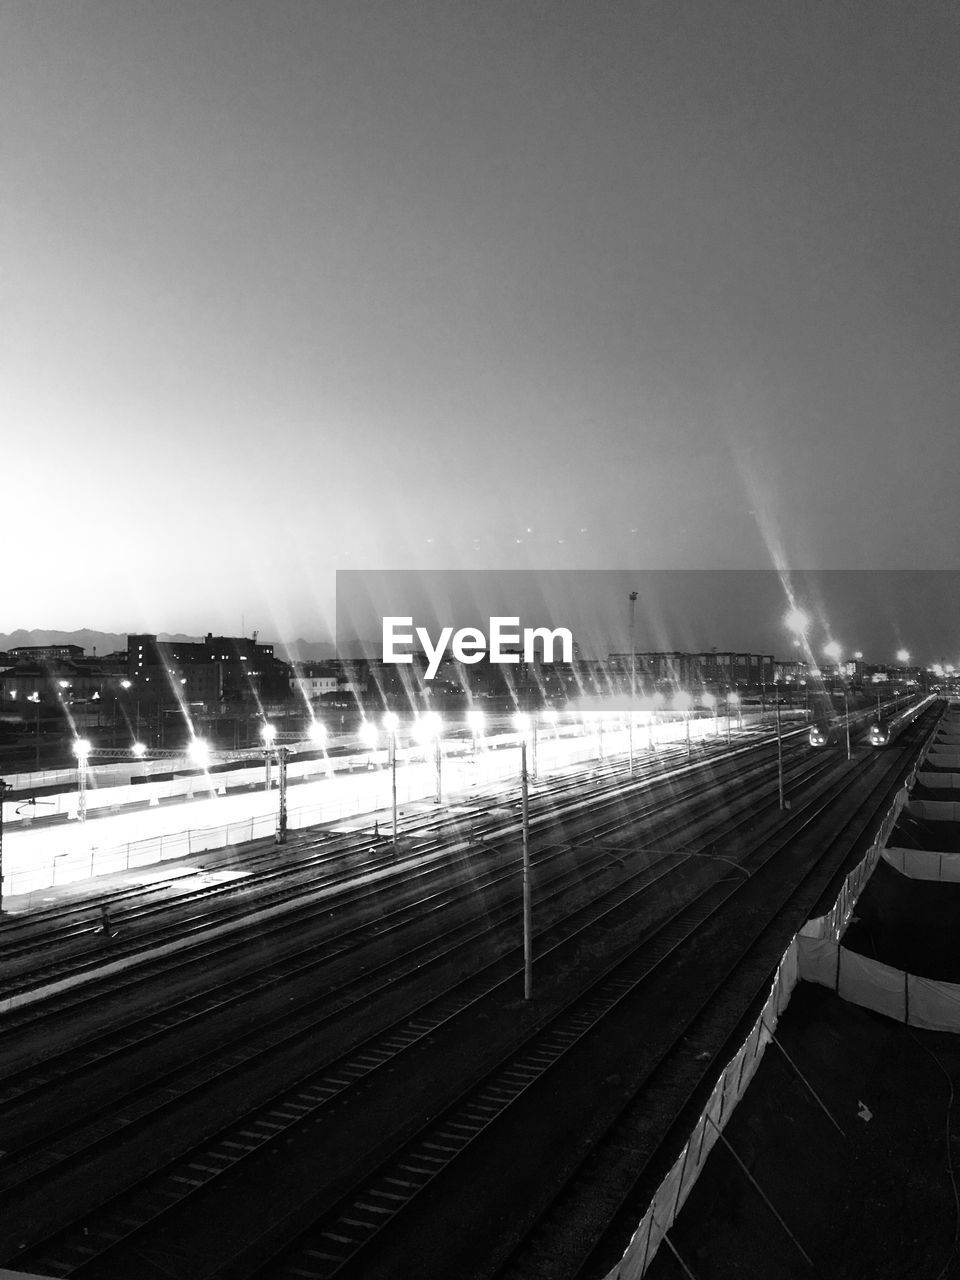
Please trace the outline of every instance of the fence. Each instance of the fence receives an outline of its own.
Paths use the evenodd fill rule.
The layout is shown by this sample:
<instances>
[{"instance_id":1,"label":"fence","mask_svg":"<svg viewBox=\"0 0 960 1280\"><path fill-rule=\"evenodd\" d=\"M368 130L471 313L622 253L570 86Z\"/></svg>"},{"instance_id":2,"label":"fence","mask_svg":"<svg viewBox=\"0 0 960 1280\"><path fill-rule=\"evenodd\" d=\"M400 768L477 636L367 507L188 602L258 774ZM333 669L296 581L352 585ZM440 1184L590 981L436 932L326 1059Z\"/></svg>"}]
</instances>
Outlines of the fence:
<instances>
[{"instance_id":1,"label":"fence","mask_svg":"<svg viewBox=\"0 0 960 1280\"><path fill-rule=\"evenodd\" d=\"M749 1085L799 978L808 976L803 970L804 956L828 957L839 950L838 939L851 915L856 898L872 872L906 802L909 788L916 779L916 765L885 815L876 839L862 861L845 879L832 909L824 916L807 922L791 941L781 959L763 1009L744 1043L721 1073L707 1103L676 1161L657 1189L620 1262L607 1275L604 1280L640 1280L677 1217L724 1126ZM918 982L914 995L919 1016L930 1017L934 1001L924 982ZM957 1011L960 1015L960 988L957 989ZM940 1000L949 1000L949 993L937 993ZM951 984L931 984L942 988Z\"/></svg>"}]
</instances>

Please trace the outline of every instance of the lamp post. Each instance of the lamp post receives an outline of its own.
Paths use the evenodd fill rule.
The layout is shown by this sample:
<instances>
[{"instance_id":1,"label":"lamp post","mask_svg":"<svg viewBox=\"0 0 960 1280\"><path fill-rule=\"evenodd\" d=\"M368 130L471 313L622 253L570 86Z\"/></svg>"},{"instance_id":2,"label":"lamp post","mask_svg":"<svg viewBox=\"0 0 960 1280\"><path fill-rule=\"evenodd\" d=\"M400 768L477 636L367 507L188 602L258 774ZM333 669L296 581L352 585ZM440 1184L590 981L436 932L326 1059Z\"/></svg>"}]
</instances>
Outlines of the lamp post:
<instances>
[{"instance_id":1,"label":"lamp post","mask_svg":"<svg viewBox=\"0 0 960 1280\"><path fill-rule=\"evenodd\" d=\"M846 746L846 754L848 762L851 758L851 747L850 728L848 704L848 697L846 683L844 680L843 691L844 711Z\"/></svg>"},{"instance_id":2,"label":"lamp post","mask_svg":"<svg viewBox=\"0 0 960 1280\"><path fill-rule=\"evenodd\" d=\"M776 690L776 720L777 742L778 776L778 788L779 807L782 812L786 807L784 791L783 761L782 748L781 705L778 690Z\"/></svg>"},{"instance_id":3,"label":"lamp post","mask_svg":"<svg viewBox=\"0 0 960 1280\"><path fill-rule=\"evenodd\" d=\"M471 732L472 744L472 755L476 756L478 748L478 740L483 732L485 721L485 717L483 711L477 708L471 708L467 714L467 722Z\"/></svg>"},{"instance_id":4,"label":"lamp post","mask_svg":"<svg viewBox=\"0 0 960 1280\"><path fill-rule=\"evenodd\" d=\"M716 699L714 695L708 691L703 693L701 701L707 708L713 712L715 720L715 736L719 736L719 718L716 712Z\"/></svg>"},{"instance_id":5,"label":"lamp post","mask_svg":"<svg viewBox=\"0 0 960 1280\"><path fill-rule=\"evenodd\" d=\"M123 696L132 686L132 682L125 678L120 680L119 687L123 692L114 697L113 734L113 745L117 746L118 710L118 706L123 706L121 700ZM127 727L129 730L129 715L125 707L123 707L123 712Z\"/></svg>"},{"instance_id":6,"label":"lamp post","mask_svg":"<svg viewBox=\"0 0 960 1280\"><path fill-rule=\"evenodd\" d=\"M39 690L27 696L27 700L35 704L35 772L39 772L40 766L40 697Z\"/></svg>"},{"instance_id":7,"label":"lamp post","mask_svg":"<svg viewBox=\"0 0 960 1280\"><path fill-rule=\"evenodd\" d=\"M276 726L265 722L261 729L261 735L264 745L265 780L264 789L269 792L272 785L271 768L273 743L276 736Z\"/></svg>"},{"instance_id":8,"label":"lamp post","mask_svg":"<svg viewBox=\"0 0 960 1280\"><path fill-rule=\"evenodd\" d=\"M417 730L419 739L428 747L431 742L435 744L436 793L435 802L439 806L442 802L442 775L441 771L442 755L441 739L442 727L442 721L438 712L429 711L423 713L418 722Z\"/></svg>"},{"instance_id":9,"label":"lamp post","mask_svg":"<svg viewBox=\"0 0 960 1280\"><path fill-rule=\"evenodd\" d=\"M378 743L378 732L375 724L369 721L364 720L361 725L359 733L361 740L369 753L368 762L368 768L372 768L374 764L375 751Z\"/></svg>"},{"instance_id":10,"label":"lamp post","mask_svg":"<svg viewBox=\"0 0 960 1280\"><path fill-rule=\"evenodd\" d=\"M738 732L742 731L742 702L739 693L734 690L729 693L728 702L733 704L737 708L738 724Z\"/></svg>"},{"instance_id":11,"label":"lamp post","mask_svg":"<svg viewBox=\"0 0 960 1280\"><path fill-rule=\"evenodd\" d=\"M514 717L515 726L523 741L526 745L528 735L531 749L530 756L530 775L535 782L538 776L537 763L537 725L535 716L527 713L519 712Z\"/></svg>"},{"instance_id":12,"label":"lamp post","mask_svg":"<svg viewBox=\"0 0 960 1280\"><path fill-rule=\"evenodd\" d=\"M529 830L529 784L527 766L527 733L529 729L529 718L520 714L515 718L521 737L521 770L522 828L522 917L524 972L524 999L531 999L533 989L532 970L532 893L530 869Z\"/></svg>"},{"instance_id":13,"label":"lamp post","mask_svg":"<svg viewBox=\"0 0 960 1280\"><path fill-rule=\"evenodd\" d=\"M0 778L0 917L2 917L3 911L3 809L4 796L10 785L4 779Z\"/></svg>"},{"instance_id":14,"label":"lamp post","mask_svg":"<svg viewBox=\"0 0 960 1280\"><path fill-rule=\"evenodd\" d=\"M648 721L648 746L650 751L656 751L656 739L653 731L657 713L663 704L663 694L658 692L654 692L651 697L651 702L650 717Z\"/></svg>"},{"instance_id":15,"label":"lamp post","mask_svg":"<svg viewBox=\"0 0 960 1280\"><path fill-rule=\"evenodd\" d=\"M636 658L635 635L635 617L638 594L636 590L629 593L630 611L630 707L629 718L629 777L634 777L634 743L633 739L634 721L633 711L636 700Z\"/></svg>"},{"instance_id":16,"label":"lamp post","mask_svg":"<svg viewBox=\"0 0 960 1280\"><path fill-rule=\"evenodd\" d=\"M690 731L690 718L689 714L692 701L691 696L683 690L675 696L674 706L683 712L685 724L686 740L686 752L688 761L691 757L692 753Z\"/></svg>"},{"instance_id":17,"label":"lamp post","mask_svg":"<svg viewBox=\"0 0 960 1280\"><path fill-rule=\"evenodd\" d=\"M392 837L393 853L396 858L398 851L398 824L397 801L397 731L399 724L399 717L395 712L389 711L384 715L383 722L384 728L390 736L391 797L392 801Z\"/></svg>"},{"instance_id":18,"label":"lamp post","mask_svg":"<svg viewBox=\"0 0 960 1280\"><path fill-rule=\"evenodd\" d=\"M286 844L287 832L287 797L286 793L287 775L288 747L282 745L277 748L278 762L279 792L278 811L278 822L276 836L276 844L281 845Z\"/></svg>"},{"instance_id":19,"label":"lamp post","mask_svg":"<svg viewBox=\"0 0 960 1280\"><path fill-rule=\"evenodd\" d=\"M85 822L86 816L86 805L87 763L91 745L90 741L86 739L76 739L73 745L73 751L77 758L78 780L78 796L77 817L80 822Z\"/></svg>"}]
</instances>

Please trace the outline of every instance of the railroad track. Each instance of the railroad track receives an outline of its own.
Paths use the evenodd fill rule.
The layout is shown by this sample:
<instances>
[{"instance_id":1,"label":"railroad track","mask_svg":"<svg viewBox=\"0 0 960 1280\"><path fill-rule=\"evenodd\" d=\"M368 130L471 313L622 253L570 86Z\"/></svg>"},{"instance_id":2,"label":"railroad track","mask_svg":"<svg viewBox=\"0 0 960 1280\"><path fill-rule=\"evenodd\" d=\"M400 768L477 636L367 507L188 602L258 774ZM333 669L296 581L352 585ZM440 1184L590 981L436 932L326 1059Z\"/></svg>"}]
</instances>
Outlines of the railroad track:
<instances>
[{"instance_id":1,"label":"railroad track","mask_svg":"<svg viewBox=\"0 0 960 1280\"><path fill-rule=\"evenodd\" d=\"M261 933L268 929L274 935L299 929L328 908L321 896L336 889L349 865L354 875L381 875L387 879L410 876L409 858L396 870L391 844L367 839L310 857L293 869L287 867L266 882L268 887L231 912L223 907L225 890L216 885L182 896L174 920L168 920L169 906L150 904L133 912L118 912L110 917L121 936L107 947L91 932L88 951L44 964L30 963L26 972L6 974L1 994L8 996L53 984L78 973L87 973L89 992L70 991L36 1014L14 1012L4 1017L3 1026L15 1025L58 1008L98 999L120 987L132 988L160 973L168 974L237 946L237 942L204 940L204 931L231 923L244 928L248 917L255 913ZM583 786L545 787L532 796L531 831L541 835L561 828L578 814L590 821L608 811L636 806L638 820L660 813L665 796L673 802L700 792L699 771L706 765L717 764L716 780L728 776L742 784L768 767L753 749L744 761L719 757L628 784L631 794L624 793L625 779L618 774L584 793ZM419 861L448 852L454 855L510 837L520 829L519 804L510 806L506 821L501 797L486 809L482 803L442 819L428 818L418 843L416 831L404 837ZM106 981L95 976L106 960L115 963L126 959L130 965ZM144 952L174 943L179 947L175 955L149 961L140 958ZM267 926L262 913L270 906L285 908L282 918ZM802 754L799 744L790 745L787 762ZM196 940L188 948L181 945L192 936ZM337 909L351 905L341 899Z\"/></svg>"},{"instance_id":2,"label":"railroad track","mask_svg":"<svg viewBox=\"0 0 960 1280\"><path fill-rule=\"evenodd\" d=\"M121 1211L127 1213L128 1220L135 1222L137 1221L137 1212L131 1206L131 1196L127 1195L127 1207ZM180 1171L180 1179L183 1179L183 1185L188 1185L192 1183L196 1183L197 1178L196 1170L189 1174L184 1174ZM48 1255L43 1257L41 1253L40 1259L34 1264L40 1266L41 1264L47 1267L53 1267L56 1259L52 1258L49 1253ZM288 1110L288 1116L293 1117L289 1120L289 1124L293 1124L296 1119L297 1113L297 1107L301 1107L306 1106L301 1097L301 1100L297 1102L297 1106L292 1108L292 1110ZM217 1166L223 1167L231 1167L223 1165L224 1155L223 1151L220 1151L219 1156L211 1161L209 1167L215 1170ZM90 1234L90 1229L88 1229L87 1236L84 1236L83 1248L85 1248L90 1252L91 1245L91 1241L88 1237ZM265 1132L269 1132L269 1125L276 1125L276 1118L274 1115L274 1119L269 1119L266 1123L268 1127ZM252 1120L243 1121L247 1124L247 1128L250 1129L253 1122ZM401 1044L401 1048L410 1048L412 1043ZM361 1073L361 1076L358 1076L358 1079L363 1078L367 1075L369 1075L369 1071L365 1071L365 1073ZM204 1164L204 1158L198 1156L198 1161L200 1164ZM143 1231L143 1225L138 1225L135 1231ZM56 1274L67 1274L69 1273L62 1270L54 1272ZM101 1257L101 1261L97 1262L97 1266L101 1266L104 1261ZM108 1249L105 1251L109 1253L113 1246L108 1244ZM280 1132L280 1130L284 1130L284 1126L280 1124L280 1129L273 1132ZM301 1117L307 1113L301 1110L300 1115ZM23 1265L22 1260L18 1260L18 1265ZM232 1138L233 1142L237 1142L238 1138ZM434 1027L430 1034L435 1032L436 1028ZM265 1130L260 1130L261 1137ZM192 1163L197 1165L197 1159ZM97 1274L101 1274L100 1270L95 1272ZM90 1274L95 1274L92 1270ZM201 1179L201 1185L204 1184ZM135 1195L133 1199L137 1199ZM77 1261L75 1257L73 1261ZM72 1262L69 1266L73 1266ZM377 1065L384 1065L382 1064L374 1064ZM236 1162L232 1163L236 1165ZM329 1099L325 1101L329 1101Z\"/></svg>"}]
</instances>

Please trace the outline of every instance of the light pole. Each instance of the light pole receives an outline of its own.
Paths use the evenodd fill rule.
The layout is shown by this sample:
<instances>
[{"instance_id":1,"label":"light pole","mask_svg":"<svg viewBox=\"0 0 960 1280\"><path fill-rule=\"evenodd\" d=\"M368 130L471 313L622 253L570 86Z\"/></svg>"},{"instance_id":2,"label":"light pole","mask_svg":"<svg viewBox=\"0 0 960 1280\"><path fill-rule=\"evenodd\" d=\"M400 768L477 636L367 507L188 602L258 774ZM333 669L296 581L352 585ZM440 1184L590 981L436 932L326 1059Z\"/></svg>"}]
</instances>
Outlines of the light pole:
<instances>
[{"instance_id":1,"label":"light pole","mask_svg":"<svg viewBox=\"0 0 960 1280\"><path fill-rule=\"evenodd\" d=\"M127 692L132 686L132 682L125 678L120 680L119 687L123 692L114 697L113 738L113 745L117 746L117 719L118 705L122 707L125 720L128 730L130 725L129 715L125 705L121 701L123 694Z\"/></svg>"},{"instance_id":2,"label":"light pole","mask_svg":"<svg viewBox=\"0 0 960 1280\"><path fill-rule=\"evenodd\" d=\"M532 893L530 869L529 832L529 784L527 766L527 747L526 734L529 729L529 719L520 714L516 717L517 726L521 736L521 787L522 809L522 913L524 976L524 999L531 999L533 989L532 966Z\"/></svg>"},{"instance_id":3,"label":"light pole","mask_svg":"<svg viewBox=\"0 0 960 1280\"><path fill-rule=\"evenodd\" d=\"M375 761L375 753L378 741L378 734L376 725L365 719L361 725L359 733L361 740L369 753L367 768L373 768Z\"/></svg>"},{"instance_id":4,"label":"light pole","mask_svg":"<svg viewBox=\"0 0 960 1280\"><path fill-rule=\"evenodd\" d=\"M654 724L656 720L657 713L664 703L663 694L658 692L654 692L651 697L651 701L650 717L648 721L648 745L650 751L656 751L656 741L654 733Z\"/></svg>"},{"instance_id":5,"label":"light pole","mask_svg":"<svg viewBox=\"0 0 960 1280\"><path fill-rule=\"evenodd\" d=\"M442 752L441 744L442 720L438 712L429 711L423 713L418 722L418 738L429 748L431 742L435 744L436 791L435 803L439 806L442 802L442 776L441 772Z\"/></svg>"},{"instance_id":6,"label":"light pole","mask_svg":"<svg viewBox=\"0 0 960 1280\"><path fill-rule=\"evenodd\" d=\"M537 763L537 725L535 716L522 712L517 712L514 718L514 723L518 733L522 735L525 745L528 734L530 738L531 752L530 763L530 775L535 782L538 776Z\"/></svg>"},{"instance_id":7,"label":"light pole","mask_svg":"<svg viewBox=\"0 0 960 1280\"><path fill-rule=\"evenodd\" d=\"M701 701L713 714L715 719L715 736L719 736L719 718L716 712L716 698L711 692L704 692Z\"/></svg>"},{"instance_id":8,"label":"light pole","mask_svg":"<svg viewBox=\"0 0 960 1280\"><path fill-rule=\"evenodd\" d=\"M775 688L776 704L777 757L778 761L778 787L779 807L782 812L785 808L782 743L781 706L779 690Z\"/></svg>"},{"instance_id":9,"label":"light pole","mask_svg":"<svg viewBox=\"0 0 960 1280\"><path fill-rule=\"evenodd\" d=\"M265 722L261 729L261 735L264 745L265 779L264 790L269 792L272 785L271 769L273 745L276 735L276 726Z\"/></svg>"},{"instance_id":10,"label":"light pole","mask_svg":"<svg viewBox=\"0 0 960 1280\"><path fill-rule=\"evenodd\" d=\"M398 855L398 825L397 802L397 731L399 724L399 717L395 712L389 711L384 715L383 722L384 728L390 736L391 796L392 800L392 841L394 857Z\"/></svg>"},{"instance_id":11,"label":"light pole","mask_svg":"<svg viewBox=\"0 0 960 1280\"><path fill-rule=\"evenodd\" d=\"M0 917L2 917L3 911L3 808L4 796L10 785L4 779L0 778Z\"/></svg>"},{"instance_id":12,"label":"light pole","mask_svg":"<svg viewBox=\"0 0 960 1280\"><path fill-rule=\"evenodd\" d=\"M73 751L77 758L78 780L78 796L77 817L80 822L85 822L86 816L86 805L87 763L91 745L90 741L85 739L76 739L73 745Z\"/></svg>"},{"instance_id":13,"label":"light pole","mask_svg":"<svg viewBox=\"0 0 960 1280\"><path fill-rule=\"evenodd\" d=\"M846 753L848 762L851 758L851 750L850 727L848 705L848 697L846 683L844 680L843 689L844 711L846 746Z\"/></svg>"},{"instance_id":14,"label":"light pole","mask_svg":"<svg viewBox=\"0 0 960 1280\"><path fill-rule=\"evenodd\" d=\"M276 844L281 845L286 844L287 832L287 798L286 793L288 748L282 745L277 748L278 762L279 790L278 825L276 835Z\"/></svg>"},{"instance_id":15,"label":"light pole","mask_svg":"<svg viewBox=\"0 0 960 1280\"><path fill-rule=\"evenodd\" d=\"M738 724L738 732L742 731L742 705L740 696L738 692L734 690L729 693L728 699L728 703L732 703L737 708Z\"/></svg>"},{"instance_id":16,"label":"light pole","mask_svg":"<svg viewBox=\"0 0 960 1280\"><path fill-rule=\"evenodd\" d=\"M39 772L40 766L40 697L39 690L27 696L27 700L35 704L35 772Z\"/></svg>"},{"instance_id":17,"label":"light pole","mask_svg":"<svg viewBox=\"0 0 960 1280\"><path fill-rule=\"evenodd\" d=\"M634 743L633 739L634 723L634 708L636 701L636 658L635 635L635 617L638 594L636 590L629 593L630 611L630 701L629 724L629 777L634 777Z\"/></svg>"},{"instance_id":18,"label":"light pole","mask_svg":"<svg viewBox=\"0 0 960 1280\"><path fill-rule=\"evenodd\" d=\"M691 757L692 753L690 731L690 718L689 714L692 701L691 696L683 690L675 696L674 706L683 712L685 724L686 738L686 752L688 761Z\"/></svg>"},{"instance_id":19,"label":"light pole","mask_svg":"<svg viewBox=\"0 0 960 1280\"><path fill-rule=\"evenodd\" d=\"M483 711L477 708L471 708L467 714L467 722L471 732L472 744L471 750L474 757L476 757L478 748L478 740L483 732L485 721L485 717Z\"/></svg>"}]
</instances>

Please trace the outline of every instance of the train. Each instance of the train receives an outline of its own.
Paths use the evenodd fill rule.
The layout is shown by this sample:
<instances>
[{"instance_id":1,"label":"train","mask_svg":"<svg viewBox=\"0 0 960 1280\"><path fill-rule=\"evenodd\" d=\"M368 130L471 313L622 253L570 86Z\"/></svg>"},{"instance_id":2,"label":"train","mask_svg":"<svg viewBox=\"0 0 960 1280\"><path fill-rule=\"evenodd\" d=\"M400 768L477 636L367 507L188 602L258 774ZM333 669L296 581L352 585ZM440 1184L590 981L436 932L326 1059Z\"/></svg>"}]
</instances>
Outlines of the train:
<instances>
[{"instance_id":1,"label":"train","mask_svg":"<svg viewBox=\"0 0 960 1280\"><path fill-rule=\"evenodd\" d=\"M878 747L888 745L891 739L891 730L889 722L881 721L874 721L871 725L869 730L868 737L869 744L873 747Z\"/></svg>"},{"instance_id":2,"label":"train","mask_svg":"<svg viewBox=\"0 0 960 1280\"><path fill-rule=\"evenodd\" d=\"M866 741L872 747L880 747L888 745L900 725L887 720L875 720L870 727L864 740L862 726L851 723L850 730L851 742ZM843 720L825 723L819 722L811 725L808 738L810 746L816 748L834 747L845 743L846 733Z\"/></svg>"},{"instance_id":3,"label":"train","mask_svg":"<svg viewBox=\"0 0 960 1280\"><path fill-rule=\"evenodd\" d=\"M810 747L823 748L837 745L843 733L841 724L834 722L827 723L821 722L815 722L810 727L808 738Z\"/></svg>"}]
</instances>

